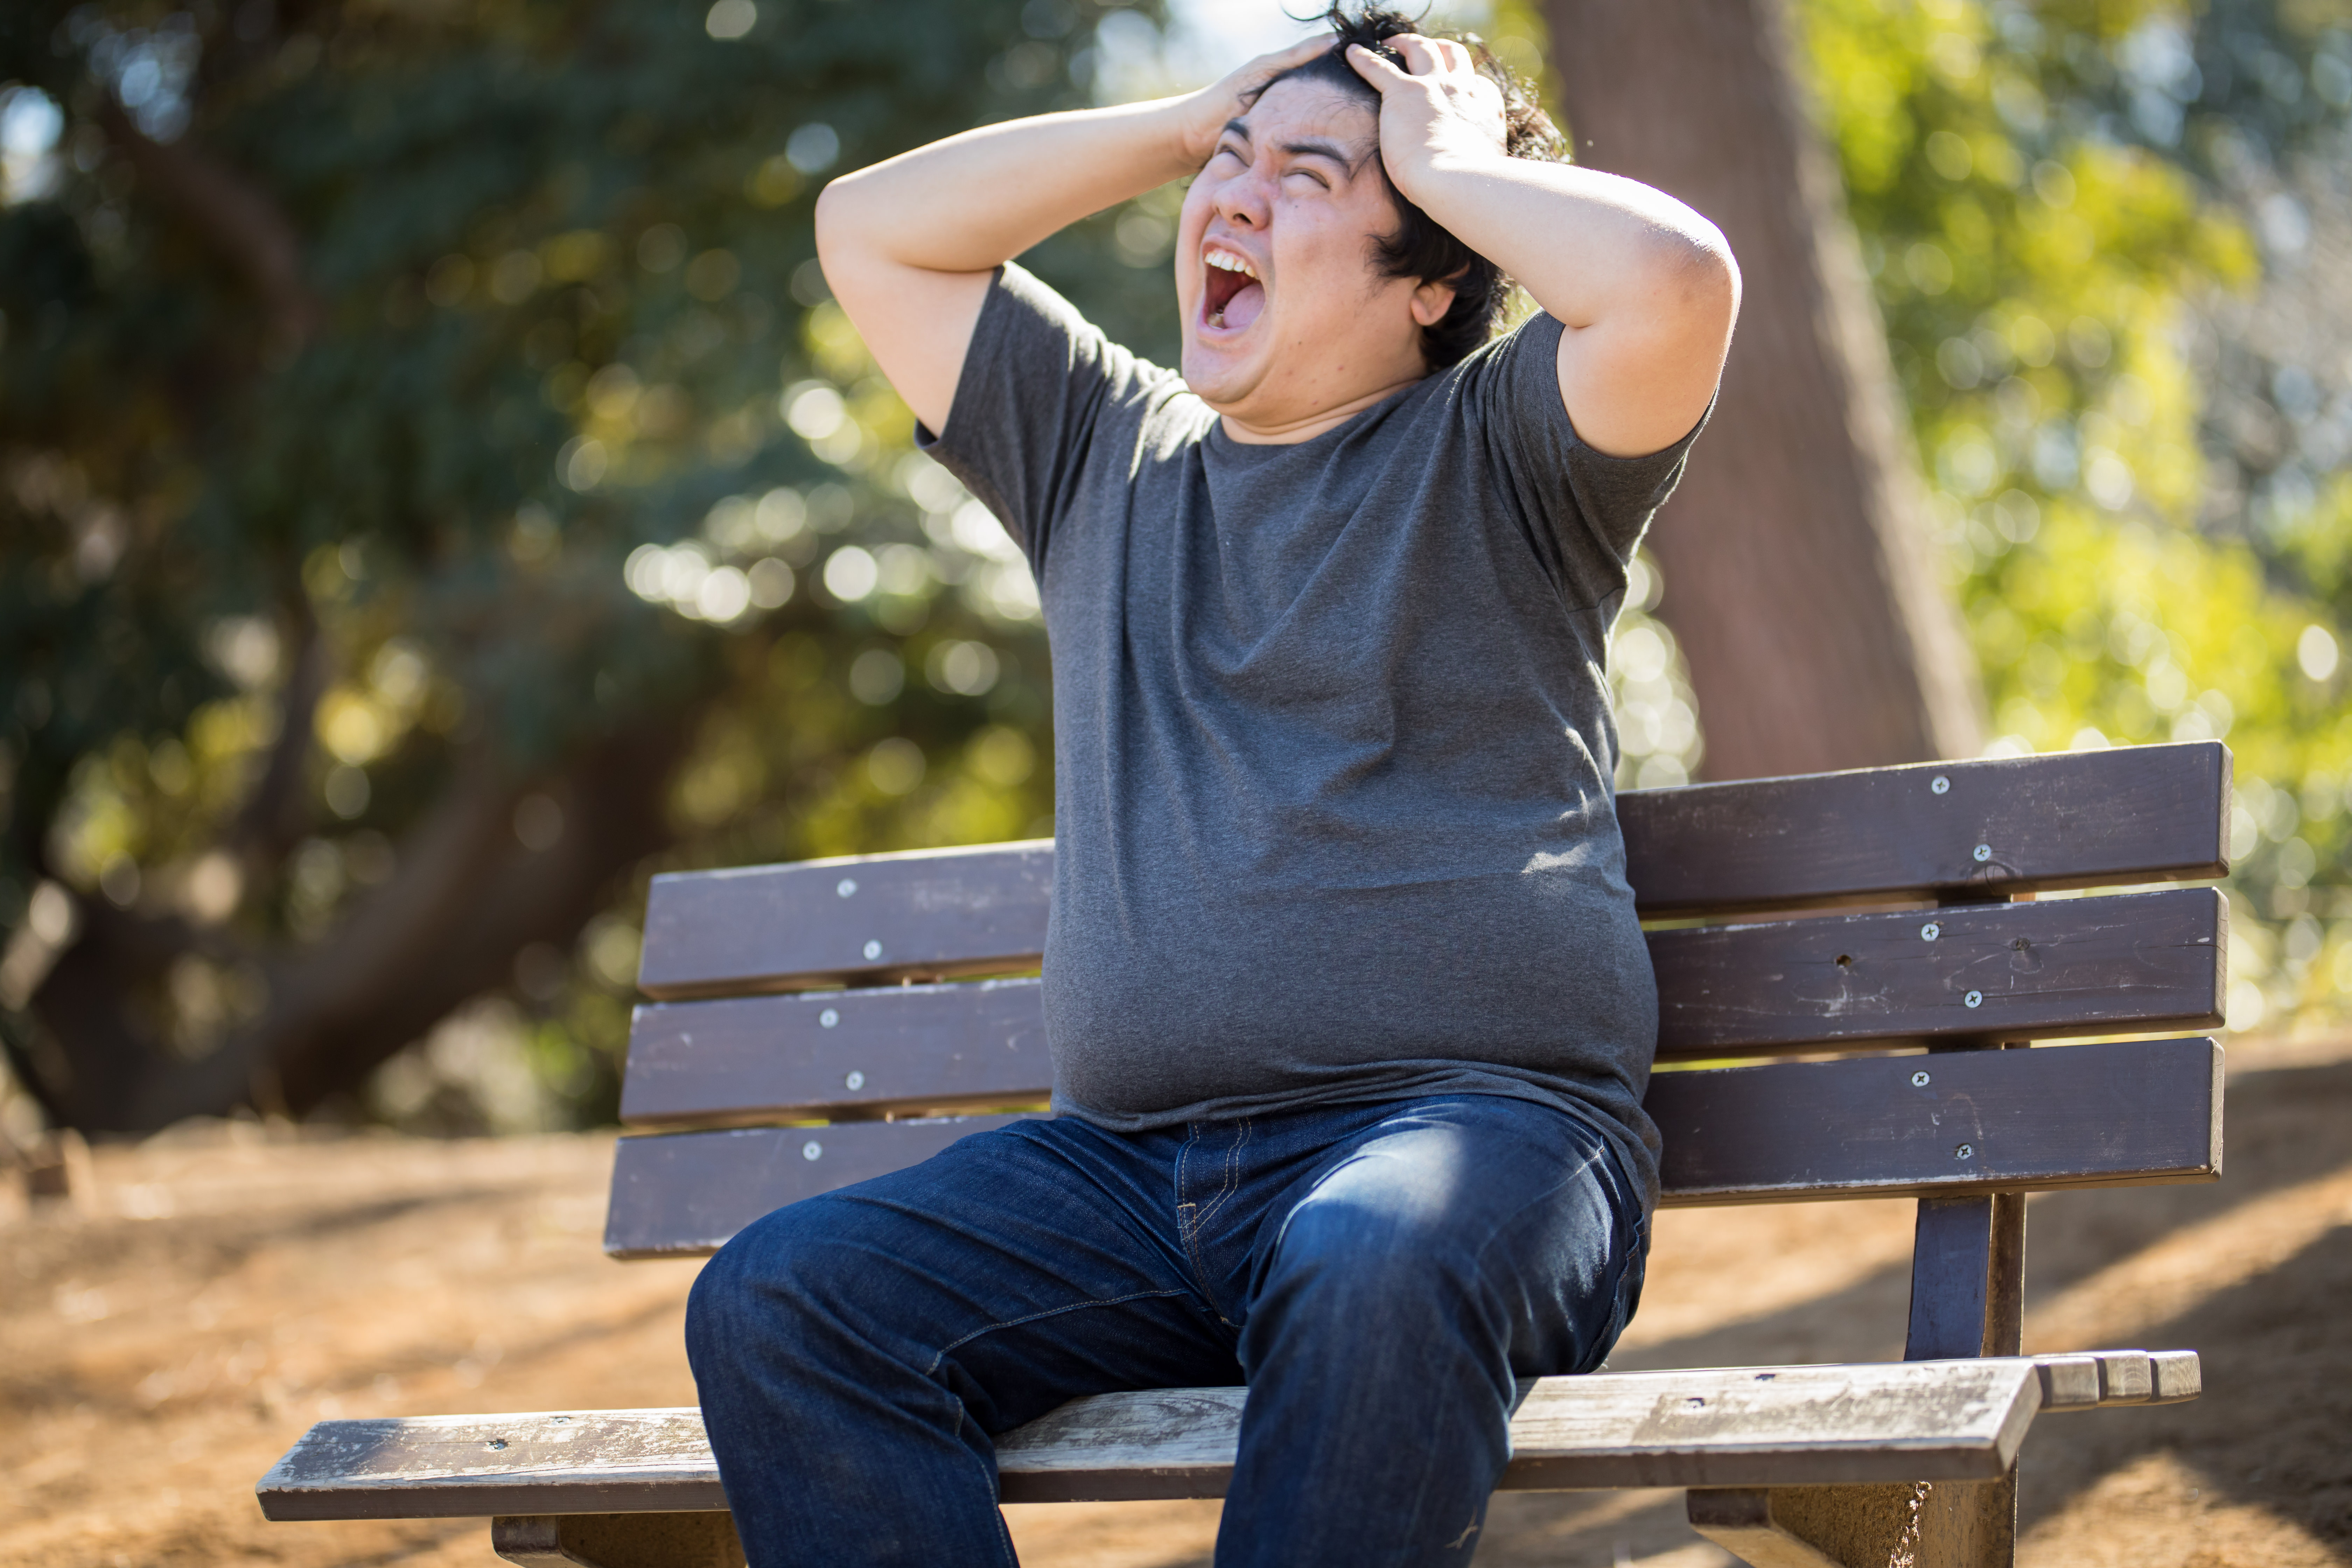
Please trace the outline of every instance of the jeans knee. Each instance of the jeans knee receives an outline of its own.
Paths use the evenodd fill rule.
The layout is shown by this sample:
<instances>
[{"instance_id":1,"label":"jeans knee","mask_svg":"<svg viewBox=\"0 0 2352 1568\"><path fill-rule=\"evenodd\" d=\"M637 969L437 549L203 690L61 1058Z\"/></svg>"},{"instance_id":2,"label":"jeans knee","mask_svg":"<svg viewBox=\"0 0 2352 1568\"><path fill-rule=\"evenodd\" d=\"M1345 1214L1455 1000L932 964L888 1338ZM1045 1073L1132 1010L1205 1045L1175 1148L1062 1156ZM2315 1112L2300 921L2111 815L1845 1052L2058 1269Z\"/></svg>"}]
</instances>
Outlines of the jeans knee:
<instances>
[{"instance_id":1,"label":"jeans knee","mask_svg":"<svg viewBox=\"0 0 2352 1568\"><path fill-rule=\"evenodd\" d=\"M685 1337L689 1362L698 1374L722 1367L757 1343L772 1352L803 1336L809 1321L822 1313L824 1283L840 1276L827 1256L838 1249L818 1210L830 1206L813 1200L773 1212L743 1229L707 1262L691 1287L686 1309Z\"/></svg>"},{"instance_id":2,"label":"jeans knee","mask_svg":"<svg viewBox=\"0 0 2352 1568\"><path fill-rule=\"evenodd\" d=\"M1291 1216L1264 1282L1267 1294L1288 1310L1344 1334L1394 1324L1424 1324L1431 1317L1452 1317L1481 1292L1478 1258L1454 1236L1394 1217L1311 1205Z\"/></svg>"}]
</instances>

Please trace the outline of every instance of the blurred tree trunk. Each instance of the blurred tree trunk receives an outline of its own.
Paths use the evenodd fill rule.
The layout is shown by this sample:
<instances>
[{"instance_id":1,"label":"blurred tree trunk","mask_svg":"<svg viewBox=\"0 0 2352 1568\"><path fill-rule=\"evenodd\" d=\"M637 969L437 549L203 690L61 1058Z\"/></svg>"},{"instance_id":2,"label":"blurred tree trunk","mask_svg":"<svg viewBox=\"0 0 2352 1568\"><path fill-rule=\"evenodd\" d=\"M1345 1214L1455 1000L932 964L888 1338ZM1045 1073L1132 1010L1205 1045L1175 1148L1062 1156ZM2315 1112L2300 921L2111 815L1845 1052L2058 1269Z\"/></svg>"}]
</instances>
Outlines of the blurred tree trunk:
<instances>
[{"instance_id":1,"label":"blurred tree trunk","mask_svg":"<svg viewBox=\"0 0 2352 1568\"><path fill-rule=\"evenodd\" d=\"M79 931L32 996L29 1010L48 1036L13 1042L18 1075L54 1123L93 1132L150 1133L191 1115L218 1115L241 1103L302 1116L333 1097L356 1092L377 1068L469 998L507 986L518 952L535 941L568 949L588 921L611 901L616 879L673 840L663 804L696 717L693 710L638 724L583 749L556 773L530 784L509 775L478 745L426 817L400 844L398 871L316 944L264 947L169 916L119 911L95 898L80 902ZM268 1005L197 1059L174 1052L158 1036L152 996L167 989L172 966L190 958L258 977ZM554 842L534 850L519 842L513 824L517 803L536 785L562 813Z\"/></svg>"},{"instance_id":2,"label":"blurred tree trunk","mask_svg":"<svg viewBox=\"0 0 2352 1568\"><path fill-rule=\"evenodd\" d=\"M1661 612L1685 651L1704 726L1706 777L1738 778L1974 754L1981 743L1982 700L1972 657L1935 565L1914 452L1893 380L1885 335L1843 207L1836 168L1802 110L1780 0L1548 0L1553 52L1579 162L1644 181L1690 203L1727 233L1745 275L1744 304L1716 414L1687 475L1650 538L1667 586Z\"/></svg>"}]
</instances>

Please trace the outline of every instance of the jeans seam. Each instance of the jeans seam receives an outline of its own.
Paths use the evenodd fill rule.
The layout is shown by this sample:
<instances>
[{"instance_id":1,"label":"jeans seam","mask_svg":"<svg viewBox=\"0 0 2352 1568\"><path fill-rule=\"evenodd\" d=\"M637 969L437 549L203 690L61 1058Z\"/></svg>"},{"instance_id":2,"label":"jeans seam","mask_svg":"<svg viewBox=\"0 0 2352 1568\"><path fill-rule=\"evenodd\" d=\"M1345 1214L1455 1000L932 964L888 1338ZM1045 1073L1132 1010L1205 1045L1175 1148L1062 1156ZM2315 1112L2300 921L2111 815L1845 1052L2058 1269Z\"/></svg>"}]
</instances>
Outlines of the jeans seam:
<instances>
[{"instance_id":1,"label":"jeans seam","mask_svg":"<svg viewBox=\"0 0 2352 1568\"><path fill-rule=\"evenodd\" d=\"M992 1322L967 1333L941 1347L925 1370L925 1377L935 1376L940 1365L952 1352L991 1332L1028 1324L1083 1309L1117 1305L1141 1300L1180 1297L1189 1293L1181 1288L1138 1291L1116 1298L1085 1300L1031 1313L1015 1319Z\"/></svg>"},{"instance_id":2,"label":"jeans seam","mask_svg":"<svg viewBox=\"0 0 2352 1568\"><path fill-rule=\"evenodd\" d=\"M1231 1328L1232 1322L1221 1310L1214 1290L1211 1288L1200 1242L1208 1222L1238 1190L1241 1151L1253 1131L1251 1118L1242 1118L1226 1156L1220 1188L1206 1204L1179 1205L1179 1221L1195 1286L1218 1321ZM1190 1207L1193 1212L1190 1222L1185 1221L1181 1212ZM1188 1153L1194 1141L1189 1139L1185 1149Z\"/></svg>"}]
</instances>

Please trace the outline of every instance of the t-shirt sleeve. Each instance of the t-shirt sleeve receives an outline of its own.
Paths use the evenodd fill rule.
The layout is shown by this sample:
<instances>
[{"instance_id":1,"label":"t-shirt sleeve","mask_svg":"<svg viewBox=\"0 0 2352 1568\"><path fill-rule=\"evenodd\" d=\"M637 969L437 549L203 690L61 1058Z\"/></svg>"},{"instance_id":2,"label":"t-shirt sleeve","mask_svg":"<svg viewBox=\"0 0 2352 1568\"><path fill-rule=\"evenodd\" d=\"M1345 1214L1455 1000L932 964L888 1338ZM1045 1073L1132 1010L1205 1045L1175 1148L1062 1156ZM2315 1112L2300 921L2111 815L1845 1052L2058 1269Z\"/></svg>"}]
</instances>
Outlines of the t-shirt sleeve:
<instances>
[{"instance_id":1,"label":"t-shirt sleeve","mask_svg":"<svg viewBox=\"0 0 2352 1568\"><path fill-rule=\"evenodd\" d=\"M917 426L917 444L949 469L995 515L1039 574L1055 531L1069 509L1089 454L1123 422L1118 416L1145 403L1168 374L1110 341L1059 294L1017 265L998 268L967 353L943 433Z\"/></svg>"},{"instance_id":2,"label":"t-shirt sleeve","mask_svg":"<svg viewBox=\"0 0 2352 1568\"><path fill-rule=\"evenodd\" d=\"M1681 479L1690 449L1713 411L1713 404L1688 433L1660 451L1625 458L1604 454L1587 444L1574 428L1560 395L1556 361L1562 327L1556 318L1539 312L1475 358L1478 385L1465 400L1492 436L1496 452L1530 523L1530 543L1574 605L1596 604L1624 586L1625 571L1650 521Z\"/></svg>"}]
</instances>

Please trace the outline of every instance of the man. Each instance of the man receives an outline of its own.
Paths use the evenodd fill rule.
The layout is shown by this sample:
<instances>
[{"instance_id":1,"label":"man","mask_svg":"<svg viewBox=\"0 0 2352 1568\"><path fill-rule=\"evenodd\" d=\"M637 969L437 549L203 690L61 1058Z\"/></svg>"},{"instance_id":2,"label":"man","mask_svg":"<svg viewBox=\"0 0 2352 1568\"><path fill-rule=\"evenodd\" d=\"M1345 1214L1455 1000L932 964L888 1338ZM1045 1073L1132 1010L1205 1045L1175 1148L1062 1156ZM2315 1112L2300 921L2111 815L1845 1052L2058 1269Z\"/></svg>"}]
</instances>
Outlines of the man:
<instances>
[{"instance_id":1,"label":"man","mask_svg":"<svg viewBox=\"0 0 2352 1568\"><path fill-rule=\"evenodd\" d=\"M782 1209L745 1231L704 1270L688 1311L688 1345L729 1499L753 1564L1010 1565L991 1438L1076 1396L1115 1389L1246 1383L1250 1392L1216 1554L1223 1568L1467 1563L1507 1452L1514 1379L1598 1367L1638 1300L1657 1139L1640 1105L1656 1032L1654 986L1623 873L1603 663L1629 559L1711 400L1738 305L1738 272L1717 231L1660 192L1557 161L1557 139L1521 90L1459 43L1414 37L1402 16L1333 10L1334 29L1185 98L992 125L840 179L818 205L819 251L833 290L923 426L920 440L1003 520L1038 576L1055 660L1057 858L1044 985L1058 1115L972 1136L918 1167ZM1190 174L1174 260L1183 342L1181 377L1135 359L1009 260L1074 220ZM1509 277L1541 312L1490 342Z\"/></svg>"}]
</instances>

